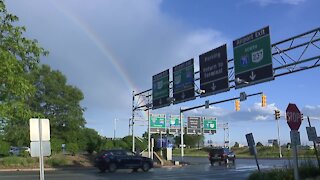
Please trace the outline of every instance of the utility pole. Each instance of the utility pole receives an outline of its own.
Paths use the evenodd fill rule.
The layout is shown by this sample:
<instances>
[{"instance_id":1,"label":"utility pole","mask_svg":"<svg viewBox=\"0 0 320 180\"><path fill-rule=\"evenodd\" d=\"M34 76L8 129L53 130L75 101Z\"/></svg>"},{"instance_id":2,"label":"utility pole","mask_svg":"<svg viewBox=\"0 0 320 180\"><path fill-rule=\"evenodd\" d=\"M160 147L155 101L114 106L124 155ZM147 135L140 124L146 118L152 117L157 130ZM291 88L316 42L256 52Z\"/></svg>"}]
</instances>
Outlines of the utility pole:
<instances>
[{"instance_id":1,"label":"utility pole","mask_svg":"<svg viewBox=\"0 0 320 180\"><path fill-rule=\"evenodd\" d=\"M114 139L113 137L114 141L116 137L116 125L117 119L115 117L114 122Z\"/></svg>"}]
</instances>

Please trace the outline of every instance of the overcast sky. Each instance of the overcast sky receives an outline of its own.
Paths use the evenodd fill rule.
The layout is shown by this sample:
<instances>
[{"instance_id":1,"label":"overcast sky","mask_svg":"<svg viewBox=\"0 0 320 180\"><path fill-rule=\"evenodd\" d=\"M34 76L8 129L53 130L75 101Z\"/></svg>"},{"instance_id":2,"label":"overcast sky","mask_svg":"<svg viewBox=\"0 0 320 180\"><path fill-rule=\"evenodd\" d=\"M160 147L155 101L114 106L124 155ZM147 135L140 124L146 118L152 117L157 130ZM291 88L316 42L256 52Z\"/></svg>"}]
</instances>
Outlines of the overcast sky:
<instances>
[{"instance_id":1,"label":"overcast sky","mask_svg":"<svg viewBox=\"0 0 320 180\"><path fill-rule=\"evenodd\" d=\"M233 58L232 41L256 30L269 25L272 43L282 40L318 27L320 15L318 9L320 2L316 0L236 0L218 1L204 0L200 1L184 0L93 0L89 1L69 0L6 0L8 10L20 18L19 24L26 26L27 30L26 37L37 39L42 47L50 51L50 55L42 59L42 63L47 64L66 75L69 84L76 86L83 91L85 98L81 105L87 108L85 115L88 127L96 129L100 134L109 137L113 136L114 119L117 119L117 137L128 135L128 120L131 116L132 100L132 91L139 92L151 88L152 76L166 69L170 68L191 58L195 58L195 70L199 70L198 55L227 43L229 60ZM302 112L318 119L311 122L319 128L320 111L319 90L320 68L313 69L277 78L273 81L237 90L232 89L228 92L165 108L153 112L179 115L179 107L190 107L202 104L207 100L216 101L236 97L243 91L250 93L264 92L267 96L268 107L261 108L261 96L255 96L241 103L241 109L238 113L234 109L234 102L229 102L212 106L208 109L198 109L185 113L185 116L217 116L219 123L228 122L230 126L230 140L232 144L236 141L245 143L245 134L249 132L253 133L257 141L261 141L265 144L267 140L277 138L276 124L273 113L274 109L280 109L283 116L289 102L296 103ZM281 142L289 141L289 129L283 117L280 123ZM219 129L216 135L206 137L218 143L223 142L223 130ZM301 127L301 140L307 143L305 128L308 122L304 121ZM136 134L140 136L147 130L147 126L138 126ZM319 50L315 49L311 52L319 56ZM146 117L144 112L140 117Z\"/></svg>"}]
</instances>

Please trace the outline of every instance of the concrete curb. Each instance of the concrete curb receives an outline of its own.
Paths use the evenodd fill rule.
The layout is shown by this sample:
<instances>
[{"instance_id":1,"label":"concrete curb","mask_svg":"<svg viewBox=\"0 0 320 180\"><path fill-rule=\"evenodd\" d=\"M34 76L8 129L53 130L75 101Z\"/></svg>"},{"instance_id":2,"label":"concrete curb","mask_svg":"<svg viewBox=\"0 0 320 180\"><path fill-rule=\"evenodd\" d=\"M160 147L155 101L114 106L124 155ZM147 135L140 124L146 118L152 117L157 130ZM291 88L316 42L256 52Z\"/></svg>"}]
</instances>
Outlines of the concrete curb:
<instances>
[{"instance_id":1,"label":"concrete curb","mask_svg":"<svg viewBox=\"0 0 320 180\"><path fill-rule=\"evenodd\" d=\"M97 168L91 167L61 167L57 168L44 168L44 171L51 171L68 170L74 170L89 169L89 170L92 169L92 170ZM0 169L0 172L10 172L19 171L23 172L34 171L39 171L39 168L13 168L9 169L9 168L7 169Z\"/></svg>"}]
</instances>

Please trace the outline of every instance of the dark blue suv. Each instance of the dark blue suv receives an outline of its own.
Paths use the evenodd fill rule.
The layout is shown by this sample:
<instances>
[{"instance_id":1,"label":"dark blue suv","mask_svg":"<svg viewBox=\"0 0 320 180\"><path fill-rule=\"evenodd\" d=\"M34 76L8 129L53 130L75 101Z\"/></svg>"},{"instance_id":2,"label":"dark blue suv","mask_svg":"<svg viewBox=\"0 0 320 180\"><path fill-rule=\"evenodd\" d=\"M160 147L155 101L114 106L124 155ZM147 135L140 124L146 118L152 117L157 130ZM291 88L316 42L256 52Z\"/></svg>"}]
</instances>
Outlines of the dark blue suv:
<instances>
[{"instance_id":1,"label":"dark blue suv","mask_svg":"<svg viewBox=\"0 0 320 180\"><path fill-rule=\"evenodd\" d=\"M96 157L95 161L95 165L101 172L105 172L108 168L109 172L114 172L118 169L132 169L136 172L140 167L146 173L149 169L153 168L153 162L150 158L144 157L141 156L129 151L123 150L104 150Z\"/></svg>"},{"instance_id":2,"label":"dark blue suv","mask_svg":"<svg viewBox=\"0 0 320 180\"><path fill-rule=\"evenodd\" d=\"M214 165L215 162L219 162L220 165L222 161L223 162L226 164L230 161L232 161L233 165L235 163L235 159L236 159L235 155L230 149L226 148L213 148L209 150L209 157L208 157L211 164L212 165Z\"/></svg>"}]
</instances>

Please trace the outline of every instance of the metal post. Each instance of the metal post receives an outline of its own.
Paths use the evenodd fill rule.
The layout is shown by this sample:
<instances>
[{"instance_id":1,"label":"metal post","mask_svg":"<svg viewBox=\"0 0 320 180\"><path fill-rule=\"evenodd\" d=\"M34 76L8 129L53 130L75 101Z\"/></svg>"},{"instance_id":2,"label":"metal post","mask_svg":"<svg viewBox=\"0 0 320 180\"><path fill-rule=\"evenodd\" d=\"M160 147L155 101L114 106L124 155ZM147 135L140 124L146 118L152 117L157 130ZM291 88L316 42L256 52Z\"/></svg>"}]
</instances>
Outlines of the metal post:
<instances>
[{"instance_id":1,"label":"metal post","mask_svg":"<svg viewBox=\"0 0 320 180\"><path fill-rule=\"evenodd\" d=\"M160 155L163 156L162 145L162 131L160 129Z\"/></svg>"},{"instance_id":2,"label":"metal post","mask_svg":"<svg viewBox=\"0 0 320 180\"><path fill-rule=\"evenodd\" d=\"M320 163L318 155L318 152L315 141L313 141L314 149L316 156L318 164L319 169L320 167ZM310 121L309 116L307 116L308 122L309 123L309 127L311 127L311 125Z\"/></svg>"},{"instance_id":3,"label":"metal post","mask_svg":"<svg viewBox=\"0 0 320 180\"><path fill-rule=\"evenodd\" d=\"M40 143L39 141L40 149L39 147L40 151L39 161L40 167L40 180L44 180L44 169L43 154L42 139L42 122L40 118L39 119L39 124L38 122L39 128L39 139Z\"/></svg>"},{"instance_id":4,"label":"metal post","mask_svg":"<svg viewBox=\"0 0 320 180\"><path fill-rule=\"evenodd\" d=\"M148 107L148 155L149 159L151 155L150 152L150 143L151 145L150 141L151 137L150 130L150 111Z\"/></svg>"},{"instance_id":5,"label":"metal post","mask_svg":"<svg viewBox=\"0 0 320 180\"><path fill-rule=\"evenodd\" d=\"M224 147L226 147L226 134L225 130L226 130L225 124L223 124L224 136Z\"/></svg>"},{"instance_id":6,"label":"metal post","mask_svg":"<svg viewBox=\"0 0 320 180\"><path fill-rule=\"evenodd\" d=\"M134 92L133 90L133 94L132 109L132 117L131 122L132 120L132 127L131 125L132 131L132 152L135 152L135 144L134 129L134 110L135 112L134 103L135 99Z\"/></svg>"},{"instance_id":7,"label":"metal post","mask_svg":"<svg viewBox=\"0 0 320 180\"><path fill-rule=\"evenodd\" d=\"M182 117L181 106L180 108L180 117L181 131L181 159L183 162L184 152L184 136L183 138L184 132L184 125Z\"/></svg>"},{"instance_id":8,"label":"metal post","mask_svg":"<svg viewBox=\"0 0 320 180\"><path fill-rule=\"evenodd\" d=\"M292 143L290 144L293 144L293 148L292 151L293 149L294 163L294 174L295 180L299 180L298 164L298 159L297 155L298 157L297 150L297 145Z\"/></svg>"},{"instance_id":9,"label":"metal post","mask_svg":"<svg viewBox=\"0 0 320 180\"><path fill-rule=\"evenodd\" d=\"M282 158L281 144L280 141L280 133L279 124L279 120L279 119L275 121L277 121L277 125L278 137L279 151L279 157Z\"/></svg>"},{"instance_id":10,"label":"metal post","mask_svg":"<svg viewBox=\"0 0 320 180\"><path fill-rule=\"evenodd\" d=\"M117 119L115 117L114 122L114 141L116 137L116 123Z\"/></svg>"},{"instance_id":11,"label":"metal post","mask_svg":"<svg viewBox=\"0 0 320 180\"><path fill-rule=\"evenodd\" d=\"M153 161L154 157L153 159L154 155L154 150L153 152L154 144L154 138L151 138L151 158Z\"/></svg>"}]
</instances>

